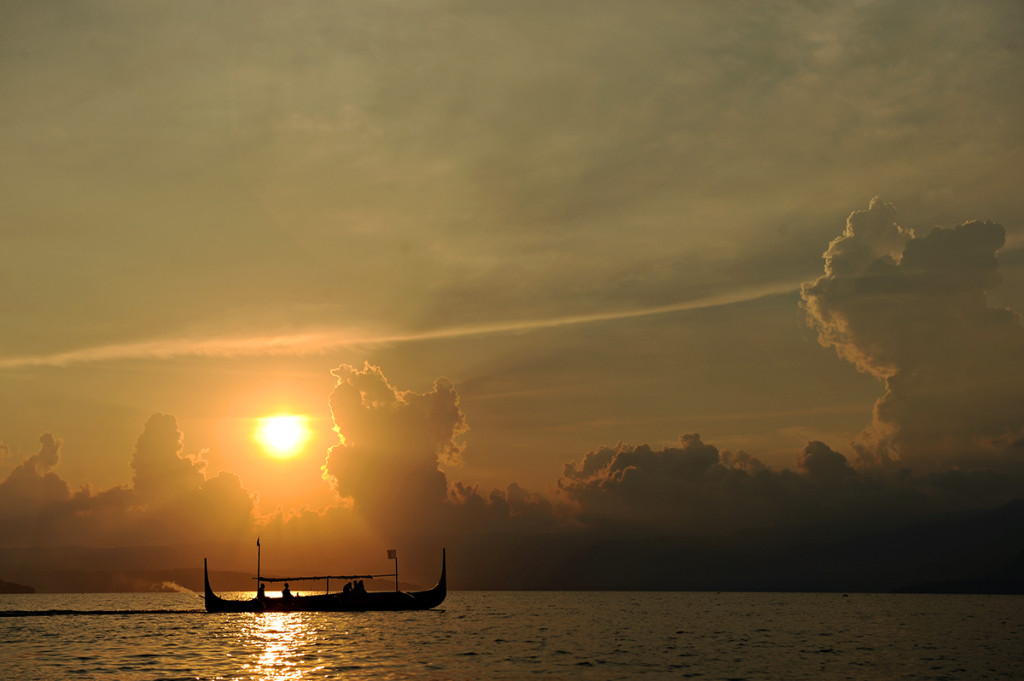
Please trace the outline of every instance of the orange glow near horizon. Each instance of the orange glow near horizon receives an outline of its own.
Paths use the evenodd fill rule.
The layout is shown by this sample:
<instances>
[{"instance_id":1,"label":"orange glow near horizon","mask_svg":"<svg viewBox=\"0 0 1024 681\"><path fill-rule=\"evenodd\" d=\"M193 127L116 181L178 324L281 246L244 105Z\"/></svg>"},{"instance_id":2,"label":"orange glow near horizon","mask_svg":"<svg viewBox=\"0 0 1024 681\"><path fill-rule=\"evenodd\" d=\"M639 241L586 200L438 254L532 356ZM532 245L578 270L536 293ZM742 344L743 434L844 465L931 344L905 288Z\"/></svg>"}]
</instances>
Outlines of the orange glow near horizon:
<instances>
[{"instance_id":1,"label":"orange glow near horizon","mask_svg":"<svg viewBox=\"0 0 1024 681\"><path fill-rule=\"evenodd\" d=\"M311 436L308 417L288 414L279 414L259 419L253 438L258 442L265 452L275 458L282 459L289 459L298 455L309 440Z\"/></svg>"}]
</instances>

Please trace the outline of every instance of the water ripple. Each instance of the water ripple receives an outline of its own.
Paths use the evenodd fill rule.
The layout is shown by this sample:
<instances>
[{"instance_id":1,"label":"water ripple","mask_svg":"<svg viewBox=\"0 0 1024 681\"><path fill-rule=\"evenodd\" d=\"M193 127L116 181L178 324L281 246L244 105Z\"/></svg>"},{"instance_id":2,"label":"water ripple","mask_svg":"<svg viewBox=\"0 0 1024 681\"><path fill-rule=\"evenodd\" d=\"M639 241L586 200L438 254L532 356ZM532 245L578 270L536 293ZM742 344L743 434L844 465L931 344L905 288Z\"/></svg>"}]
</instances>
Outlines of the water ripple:
<instances>
[{"instance_id":1,"label":"water ripple","mask_svg":"<svg viewBox=\"0 0 1024 681\"><path fill-rule=\"evenodd\" d=\"M1015 678L1024 661L1018 641L1024 630L1024 598L905 595L759 594L539 593L453 592L444 610L414 613L284 613L213 615L194 610L195 601L141 595L78 597L70 604L48 595L0 599L1 677L32 680L111 677L130 681L320 679L517 679L529 676L591 680L645 678L763 681L769 679L892 679Z\"/></svg>"}]
</instances>

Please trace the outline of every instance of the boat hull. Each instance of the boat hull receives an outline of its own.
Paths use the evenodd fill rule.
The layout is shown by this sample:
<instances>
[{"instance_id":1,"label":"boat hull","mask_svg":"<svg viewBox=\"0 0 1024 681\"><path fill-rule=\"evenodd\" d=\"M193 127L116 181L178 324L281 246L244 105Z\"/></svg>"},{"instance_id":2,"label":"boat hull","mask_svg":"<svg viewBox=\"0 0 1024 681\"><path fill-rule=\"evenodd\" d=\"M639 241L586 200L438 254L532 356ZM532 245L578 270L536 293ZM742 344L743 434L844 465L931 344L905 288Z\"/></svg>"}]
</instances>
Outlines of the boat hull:
<instances>
[{"instance_id":1,"label":"boat hull","mask_svg":"<svg viewBox=\"0 0 1024 681\"><path fill-rule=\"evenodd\" d=\"M226 599L219 596L211 589L206 558L204 564L205 607L208 612L340 612L425 610L439 606L446 599L446 559L443 551L441 574L437 585L431 589L411 592L392 591L380 592L353 592L272 598L268 597L245 600Z\"/></svg>"}]
</instances>

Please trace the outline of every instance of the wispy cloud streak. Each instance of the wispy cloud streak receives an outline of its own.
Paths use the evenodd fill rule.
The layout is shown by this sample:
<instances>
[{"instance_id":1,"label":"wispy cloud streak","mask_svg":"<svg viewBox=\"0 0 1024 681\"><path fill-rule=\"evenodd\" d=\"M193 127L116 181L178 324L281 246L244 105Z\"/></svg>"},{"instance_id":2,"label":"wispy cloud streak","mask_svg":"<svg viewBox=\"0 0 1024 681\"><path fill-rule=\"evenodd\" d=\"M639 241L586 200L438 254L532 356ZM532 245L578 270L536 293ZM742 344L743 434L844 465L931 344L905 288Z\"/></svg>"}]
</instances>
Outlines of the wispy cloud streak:
<instances>
[{"instance_id":1,"label":"wispy cloud streak","mask_svg":"<svg viewBox=\"0 0 1024 681\"><path fill-rule=\"evenodd\" d=\"M542 319L505 321L452 326L406 333L372 333L345 328L322 328L294 334L201 337L183 337L131 343L109 344L53 353L0 358L0 371L44 366L61 367L77 364L125 360L166 359L197 357L305 356L320 354L341 348L351 348L509 333L521 333L561 327L598 323L723 307L783 294L796 294L799 290L799 281L738 290L704 298L660 306L572 315Z\"/></svg>"}]
</instances>

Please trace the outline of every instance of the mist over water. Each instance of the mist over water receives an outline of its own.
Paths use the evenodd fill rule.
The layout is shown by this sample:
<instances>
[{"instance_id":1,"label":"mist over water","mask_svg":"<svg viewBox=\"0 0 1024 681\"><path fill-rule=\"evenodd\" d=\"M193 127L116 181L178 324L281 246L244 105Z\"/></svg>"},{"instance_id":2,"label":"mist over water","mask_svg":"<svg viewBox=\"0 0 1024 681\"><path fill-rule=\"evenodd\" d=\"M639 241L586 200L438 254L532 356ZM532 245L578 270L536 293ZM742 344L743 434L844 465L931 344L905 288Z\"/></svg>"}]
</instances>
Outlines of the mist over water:
<instances>
[{"instance_id":1,"label":"mist over water","mask_svg":"<svg viewBox=\"0 0 1024 681\"><path fill-rule=\"evenodd\" d=\"M454 592L438 610L409 613L281 613L229 615L202 613L200 600L193 594L115 594L6 596L0 599L0 611L75 612L101 611L105 613L0 617L0 677L24 679L116 678L123 679L516 679L532 676L559 679L686 678L715 679L921 679L1016 678L1024 660L1019 641L1024 631L1024 597L943 595L599 592Z\"/></svg>"}]
</instances>

